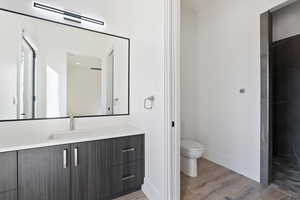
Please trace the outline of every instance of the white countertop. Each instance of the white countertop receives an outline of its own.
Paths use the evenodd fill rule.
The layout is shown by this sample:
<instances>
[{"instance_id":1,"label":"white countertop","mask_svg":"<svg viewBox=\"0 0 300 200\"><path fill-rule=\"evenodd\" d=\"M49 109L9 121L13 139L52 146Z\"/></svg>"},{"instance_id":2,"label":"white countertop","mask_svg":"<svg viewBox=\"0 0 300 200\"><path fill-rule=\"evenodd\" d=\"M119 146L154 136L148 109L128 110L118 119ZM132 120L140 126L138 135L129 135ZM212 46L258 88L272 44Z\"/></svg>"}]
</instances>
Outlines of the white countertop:
<instances>
[{"instance_id":1,"label":"white countertop","mask_svg":"<svg viewBox=\"0 0 300 200\"><path fill-rule=\"evenodd\" d=\"M10 137L7 135L0 135L0 153L5 152L36 148L73 143L77 143L91 141L107 139L120 137L131 136L135 135L144 134L144 131L135 127L128 125L124 125L120 126L114 126L97 128L81 130L68 131L57 131L52 133L48 135L43 134L37 135L30 135L22 134L18 137L14 136Z\"/></svg>"}]
</instances>

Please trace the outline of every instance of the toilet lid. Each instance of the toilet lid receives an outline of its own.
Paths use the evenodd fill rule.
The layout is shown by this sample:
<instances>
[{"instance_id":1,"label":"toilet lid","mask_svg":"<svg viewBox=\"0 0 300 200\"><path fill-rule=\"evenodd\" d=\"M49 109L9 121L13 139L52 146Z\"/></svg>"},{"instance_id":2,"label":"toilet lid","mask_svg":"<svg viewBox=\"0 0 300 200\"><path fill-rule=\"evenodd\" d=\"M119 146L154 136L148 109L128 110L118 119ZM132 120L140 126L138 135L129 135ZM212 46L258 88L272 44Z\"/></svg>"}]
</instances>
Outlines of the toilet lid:
<instances>
[{"instance_id":1,"label":"toilet lid","mask_svg":"<svg viewBox=\"0 0 300 200\"><path fill-rule=\"evenodd\" d=\"M181 148L189 150L203 150L204 148L205 147L201 144L195 141L191 140L182 140L181 143Z\"/></svg>"}]
</instances>

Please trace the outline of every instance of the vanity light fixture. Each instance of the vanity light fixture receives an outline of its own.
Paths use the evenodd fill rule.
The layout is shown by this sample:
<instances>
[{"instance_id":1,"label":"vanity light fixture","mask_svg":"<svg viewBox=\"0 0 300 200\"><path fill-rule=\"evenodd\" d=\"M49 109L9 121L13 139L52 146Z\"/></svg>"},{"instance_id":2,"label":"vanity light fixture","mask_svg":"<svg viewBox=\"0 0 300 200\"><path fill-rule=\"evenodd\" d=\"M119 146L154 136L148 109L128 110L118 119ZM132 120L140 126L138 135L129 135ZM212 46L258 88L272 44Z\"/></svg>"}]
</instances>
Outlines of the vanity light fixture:
<instances>
[{"instance_id":1,"label":"vanity light fixture","mask_svg":"<svg viewBox=\"0 0 300 200\"><path fill-rule=\"evenodd\" d=\"M65 10L56 8L51 6L46 5L35 2L33 2L33 6L36 8L42 9L45 10L59 14L65 16L64 19L79 23L81 23L81 21L86 21L92 23L98 24L99 25L104 25L104 22L99 20L84 16L83 16L80 14Z\"/></svg>"}]
</instances>

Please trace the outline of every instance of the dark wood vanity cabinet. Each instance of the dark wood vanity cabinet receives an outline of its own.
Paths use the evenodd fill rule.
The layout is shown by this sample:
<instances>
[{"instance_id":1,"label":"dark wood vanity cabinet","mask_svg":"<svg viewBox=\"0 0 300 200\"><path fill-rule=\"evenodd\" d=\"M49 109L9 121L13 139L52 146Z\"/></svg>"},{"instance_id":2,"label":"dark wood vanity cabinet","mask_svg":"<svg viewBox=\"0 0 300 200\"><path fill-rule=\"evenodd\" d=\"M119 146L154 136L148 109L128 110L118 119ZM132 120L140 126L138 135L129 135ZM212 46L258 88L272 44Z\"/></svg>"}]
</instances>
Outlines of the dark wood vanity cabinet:
<instances>
[{"instance_id":1,"label":"dark wood vanity cabinet","mask_svg":"<svg viewBox=\"0 0 300 200\"><path fill-rule=\"evenodd\" d=\"M120 195L129 193L140 189L141 185L143 184L144 176L144 162L142 161L136 161L138 162L134 162L122 165L114 166L112 169L112 179L113 185L112 192L114 197L120 196Z\"/></svg>"},{"instance_id":2,"label":"dark wood vanity cabinet","mask_svg":"<svg viewBox=\"0 0 300 200\"><path fill-rule=\"evenodd\" d=\"M115 198L116 197L134 191L139 190L144 180L144 139L144 135L137 135L139 136L129 137L117 138L112 141L112 146L113 152L112 159L113 157L112 166L112 186L113 184L112 193Z\"/></svg>"},{"instance_id":3,"label":"dark wood vanity cabinet","mask_svg":"<svg viewBox=\"0 0 300 200\"><path fill-rule=\"evenodd\" d=\"M9 191L5 191L7 192L0 193L0 200L17 200L17 192L16 190L13 190Z\"/></svg>"},{"instance_id":4,"label":"dark wood vanity cabinet","mask_svg":"<svg viewBox=\"0 0 300 200\"><path fill-rule=\"evenodd\" d=\"M129 137L125 137L113 139L112 144L112 149L113 153L112 158L112 164L115 165L124 164L137 161L138 160L143 160L144 158L144 135L137 135L139 136Z\"/></svg>"},{"instance_id":5,"label":"dark wood vanity cabinet","mask_svg":"<svg viewBox=\"0 0 300 200\"><path fill-rule=\"evenodd\" d=\"M8 166L3 165L1 159L5 159L8 164L9 160L14 168L10 166L10 175L6 175L8 181L2 184L0 179L0 188L11 188L12 191L18 189L18 200L108 200L140 189L144 179L144 135L137 135L126 137L63 145L33 149L19 151L10 155L0 154L0 177L5 176L1 172L2 168L6 169ZM7 193L2 197L0 192L0 200L17 200L17 193L13 194ZM18 174L17 172L17 159L18 160ZM17 173L18 175L18 188L17 185Z\"/></svg>"},{"instance_id":6,"label":"dark wood vanity cabinet","mask_svg":"<svg viewBox=\"0 0 300 200\"><path fill-rule=\"evenodd\" d=\"M70 199L70 155L70 150L69 145L61 145L59 146L49 147L26 150L18 151L18 200L65 200Z\"/></svg>"},{"instance_id":7,"label":"dark wood vanity cabinet","mask_svg":"<svg viewBox=\"0 0 300 200\"><path fill-rule=\"evenodd\" d=\"M103 200L110 199L111 195L111 179L110 175L111 165L111 140L100 140L102 141L80 143L78 144L72 144L71 147L72 183L72 200Z\"/></svg>"},{"instance_id":8,"label":"dark wood vanity cabinet","mask_svg":"<svg viewBox=\"0 0 300 200\"><path fill-rule=\"evenodd\" d=\"M17 153L15 152L9 152L5 153L0 153L0 200L17 200Z\"/></svg>"}]
</instances>

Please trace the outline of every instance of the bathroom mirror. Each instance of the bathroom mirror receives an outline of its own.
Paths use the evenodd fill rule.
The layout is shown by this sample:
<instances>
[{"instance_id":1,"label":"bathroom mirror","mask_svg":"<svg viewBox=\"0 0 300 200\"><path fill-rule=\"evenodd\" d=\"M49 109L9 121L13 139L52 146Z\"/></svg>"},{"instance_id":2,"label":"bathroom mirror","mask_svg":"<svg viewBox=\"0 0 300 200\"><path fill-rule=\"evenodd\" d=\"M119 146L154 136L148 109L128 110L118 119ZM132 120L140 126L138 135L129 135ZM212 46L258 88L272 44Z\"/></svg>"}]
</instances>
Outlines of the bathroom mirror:
<instances>
[{"instance_id":1,"label":"bathroom mirror","mask_svg":"<svg viewBox=\"0 0 300 200\"><path fill-rule=\"evenodd\" d=\"M130 42L128 38L103 33L34 17L8 11L0 10L0 22L2 27L0 33L0 121L60 118L68 117L70 115L81 117L123 115L129 115L129 76Z\"/></svg>"}]
</instances>

